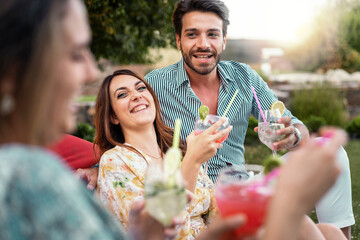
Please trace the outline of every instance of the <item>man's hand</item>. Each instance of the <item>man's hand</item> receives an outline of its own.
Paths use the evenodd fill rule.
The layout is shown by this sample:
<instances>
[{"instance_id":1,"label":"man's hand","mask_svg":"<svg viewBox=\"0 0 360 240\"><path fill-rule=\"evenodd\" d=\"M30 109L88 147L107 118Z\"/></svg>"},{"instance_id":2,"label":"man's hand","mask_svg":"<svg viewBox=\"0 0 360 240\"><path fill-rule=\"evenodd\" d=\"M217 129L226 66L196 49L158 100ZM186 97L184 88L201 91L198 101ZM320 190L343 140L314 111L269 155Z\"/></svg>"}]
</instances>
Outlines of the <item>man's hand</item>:
<instances>
[{"instance_id":1,"label":"man's hand","mask_svg":"<svg viewBox=\"0 0 360 240\"><path fill-rule=\"evenodd\" d=\"M287 149L290 150L298 140L294 133L295 129L295 127L291 122L291 118L287 116L281 118L276 122L284 124L284 128L282 129L278 129L276 132L277 135L285 135L285 138L277 142L273 142L273 149L276 151L283 149ZM296 125L296 126L300 131L304 140L309 138L309 134L307 129L304 125L300 124ZM258 132L258 127L255 127L253 131Z\"/></svg>"},{"instance_id":2,"label":"man's hand","mask_svg":"<svg viewBox=\"0 0 360 240\"><path fill-rule=\"evenodd\" d=\"M75 173L79 178L87 182L87 189L91 191L92 191L96 188L99 169L98 167L92 167L94 168L82 169L78 169Z\"/></svg>"}]
</instances>

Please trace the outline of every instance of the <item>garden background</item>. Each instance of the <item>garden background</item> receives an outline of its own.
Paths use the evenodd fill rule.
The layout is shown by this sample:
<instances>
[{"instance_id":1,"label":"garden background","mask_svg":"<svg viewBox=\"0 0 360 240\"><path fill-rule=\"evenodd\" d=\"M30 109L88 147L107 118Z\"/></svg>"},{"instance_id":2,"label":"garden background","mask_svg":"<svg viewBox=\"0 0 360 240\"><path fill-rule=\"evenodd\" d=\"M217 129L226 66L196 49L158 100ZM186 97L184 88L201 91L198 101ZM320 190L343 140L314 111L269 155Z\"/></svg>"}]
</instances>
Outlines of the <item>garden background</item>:
<instances>
[{"instance_id":1,"label":"garden background","mask_svg":"<svg viewBox=\"0 0 360 240\"><path fill-rule=\"evenodd\" d=\"M243 39L228 39L227 48L222 56L222 60L234 60L247 63L257 71L292 112L296 116L303 121L311 132L316 132L322 125L333 125L346 129L351 139L346 148L349 157L352 179L352 189L353 205L356 222L360 221L359 213L360 209L360 98L360 2L355 0L329 0L307 26L307 35L302 37L302 41L295 44L278 41ZM93 141L94 131L92 124L93 106L99 86L104 77L119 68L129 68L143 76L152 69L159 68L178 61L181 57L180 53L176 50L174 34L171 24L171 16L176 0L145 1L141 0L128 1L124 0L113 1L93 0L86 0L93 36L92 49L98 62L101 73L97 80L86 85L83 90L84 95L78 102L80 109L78 119L78 128L74 135ZM272 152L260 142L253 130L257 123L256 119L250 117L245 147L245 158L247 163L254 164L261 164L262 160ZM352 229L352 239L360 239L360 229L357 223Z\"/></svg>"}]
</instances>

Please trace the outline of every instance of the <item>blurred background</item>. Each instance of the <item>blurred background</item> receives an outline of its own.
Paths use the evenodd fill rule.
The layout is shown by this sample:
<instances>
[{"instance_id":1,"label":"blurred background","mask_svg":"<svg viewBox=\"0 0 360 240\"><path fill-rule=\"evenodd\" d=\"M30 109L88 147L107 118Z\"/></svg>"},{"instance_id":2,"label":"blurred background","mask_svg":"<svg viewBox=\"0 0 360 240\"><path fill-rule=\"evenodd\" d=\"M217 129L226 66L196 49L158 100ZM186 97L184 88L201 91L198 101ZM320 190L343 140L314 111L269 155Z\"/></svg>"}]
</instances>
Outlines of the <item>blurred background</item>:
<instances>
[{"instance_id":1,"label":"blurred background","mask_svg":"<svg viewBox=\"0 0 360 240\"><path fill-rule=\"evenodd\" d=\"M222 58L224 60L234 60L248 64L255 69L291 111L304 122L311 132L316 132L322 125L334 125L346 129L352 139L346 147L349 156L352 175L353 203L355 218L360 222L360 160L360 24L360 0L350 0L224 0L230 11L230 25L228 29L227 46ZM171 16L177 0L159 0L155 1L135 0L130 1L126 0L85 0L89 13L89 18L93 34L92 48L102 73L97 80L86 85L83 90L84 95L78 102L80 109L76 135L92 141L94 133L92 122L93 108L99 86L105 76L120 68L128 68L143 76L153 69L163 67L181 60L181 53L176 49L174 33L171 22ZM261 164L262 159L271 151L261 144L253 130L257 123L256 119L250 117L246 140L246 149L245 156L247 163ZM360 239L360 229L356 224L353 228L353 239Z\"/></svg>"}]
</instances>

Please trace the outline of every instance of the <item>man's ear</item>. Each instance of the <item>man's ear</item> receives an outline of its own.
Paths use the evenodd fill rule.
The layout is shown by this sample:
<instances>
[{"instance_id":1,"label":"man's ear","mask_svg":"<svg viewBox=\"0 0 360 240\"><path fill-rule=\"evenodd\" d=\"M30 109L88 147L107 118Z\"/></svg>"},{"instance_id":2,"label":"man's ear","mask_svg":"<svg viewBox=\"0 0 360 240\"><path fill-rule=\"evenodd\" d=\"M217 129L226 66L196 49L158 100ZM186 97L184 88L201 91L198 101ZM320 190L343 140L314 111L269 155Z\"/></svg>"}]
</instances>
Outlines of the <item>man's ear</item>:
<instances>
[{"instance_id":1,"label":"man's ear","mask_svg":"<svg viewBox=\"0 0 360 240\"><path fill-rule=\"evenodd\" d=\"M181 50L181 45L180 41L181 39L179 35L177 33L176 35L176 40L177 48L180 52Z\"/></svg>"},{"instance_id":2,"label":"man's ear","mask_svg":"<svg viewBox=\"0 0 360 240\"><path fill-rule=\"evenodd\" d=\"M223 43L223 52L226 48L226 36L224 36Z\"/></svg>"}]
</instances>

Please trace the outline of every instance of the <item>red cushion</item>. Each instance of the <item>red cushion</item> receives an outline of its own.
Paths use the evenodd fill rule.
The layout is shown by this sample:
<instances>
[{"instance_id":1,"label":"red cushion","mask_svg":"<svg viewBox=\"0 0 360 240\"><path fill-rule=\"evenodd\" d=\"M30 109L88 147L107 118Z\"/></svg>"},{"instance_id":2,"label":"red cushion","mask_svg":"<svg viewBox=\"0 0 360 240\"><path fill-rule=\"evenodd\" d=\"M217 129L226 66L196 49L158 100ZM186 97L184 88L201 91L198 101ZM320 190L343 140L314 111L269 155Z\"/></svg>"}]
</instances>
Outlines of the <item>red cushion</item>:
<instances>
[{"instance_id":1,"label":"red cushion","mask_svg":"<svg viewBox=\"0 0 360 240\"><path fill-rule=\"evenodd\" d=\"M50 147L48 148L61 156L63 160L71 169L75 170L79 168L89 168L94 165L99 161L100 157L99 153L98 148L95 148L96 155L93 149L93 143L77 137L73 136L74 135L65 134L63 138L58 142Z\"/></svg>"}]
</instances>

